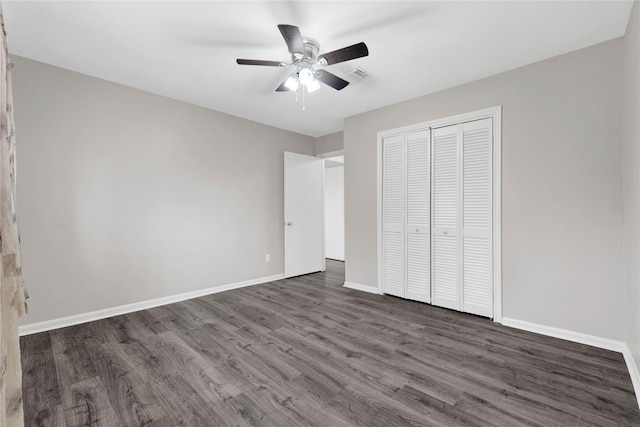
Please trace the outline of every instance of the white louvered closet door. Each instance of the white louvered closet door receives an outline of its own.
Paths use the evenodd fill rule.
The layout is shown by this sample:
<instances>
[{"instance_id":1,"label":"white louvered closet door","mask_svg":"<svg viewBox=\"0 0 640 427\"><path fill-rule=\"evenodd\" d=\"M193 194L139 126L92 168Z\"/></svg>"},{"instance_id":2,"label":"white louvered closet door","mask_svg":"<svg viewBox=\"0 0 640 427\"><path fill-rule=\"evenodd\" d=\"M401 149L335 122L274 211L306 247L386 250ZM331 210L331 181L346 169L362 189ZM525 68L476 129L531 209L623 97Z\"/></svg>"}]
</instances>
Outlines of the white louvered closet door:
<instances>
[{"instance_id":1,"label":"white louvered closet door","mask_svg":"<svg viewBox=\"0 0 640 427\"><path fill-rule=\"evenodd\" d=\"M432 301L434 305L460 310L461 306L460 301L461 296L459 278L460 263L458 235L459 227L459 170L458 145L460 125L454 125L432 130L432 152L433 159L432 170L433 192L432 230Z\"/></svg>"},{"instance_id":2,"label":"white louvered closet door","mask_svg":"<svg viewBox=\"0 0 640 427\"><path fill-rule=\"evenodd\" d=\"M382 281L384 293L452 309L489 317L493 317L493 158L493 119L488 118L432 129L411 130L382 139L383 156L382 267Z\"/></svg>"},{"instance_id":3,"label":"white louvered closet door","mask_svg":"<svg viewBox=\"0 0 640 427\"><path fill-rule=\"evenodd\" d=\"M382 186L383 208L383 243L383 260L382 270L383 293L405 298L405 232L404 228L405 220L405 149L404 134L383 139L383 158L382 171L383 181Z\"/></svg>"},{"instance_id":4,"label":"white louvered closet door","mask_svg":"<svg viewBox=\"0 0 640 427\"><path fill-rule=\"evenodd\" d=\"M489 317L493 317L492 236L492 157L493 129L492 118L462 124L462 131L462 231L462 311Z\"/></svg>"},{"instance_id":5,"label":"white louvered closet door","mask_svg":"<svg viewBox=\"0 0 640 427\"><path fill-rule=\"evenodd\" d=\"M424 130L410 133L406 135L406 269L406 298L424 302L430 302L430 184L430 130Z\"/></svg>"}]
</instances>

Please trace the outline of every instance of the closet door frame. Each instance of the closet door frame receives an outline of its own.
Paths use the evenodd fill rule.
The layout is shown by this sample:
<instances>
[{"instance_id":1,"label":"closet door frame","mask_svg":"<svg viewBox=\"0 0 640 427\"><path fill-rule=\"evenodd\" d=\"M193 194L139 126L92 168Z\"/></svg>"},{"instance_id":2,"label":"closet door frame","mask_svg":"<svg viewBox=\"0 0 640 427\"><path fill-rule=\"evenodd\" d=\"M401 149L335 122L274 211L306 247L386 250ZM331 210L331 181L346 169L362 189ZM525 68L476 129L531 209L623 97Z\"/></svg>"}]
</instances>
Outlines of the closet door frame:
<instances>
[{"instance_id":1,"label":"closet door frame","mask_svg":"<svg viewBox=\"0 0 640 427\"><path fill-rule=\"evenodd\" d=\"M492 205L493 215L492 231L493 249L492 253L493 263L492 267L493 285L493 320L498 323L502 323L502 288L501 213L501 128L502 105L490 108L430 121L394 129L378 132L377 137L377 237L378 293L383 294L382 284L383 274L382 268L383 258L382 233L383 229L382 218L382 183L383 179L382 172L382 143L383 139L397 134L457 124L465 122L489 118L493 118L493 148L492 159L493 165L492 188L493 198Z\"/></svg>"}]
</instances>

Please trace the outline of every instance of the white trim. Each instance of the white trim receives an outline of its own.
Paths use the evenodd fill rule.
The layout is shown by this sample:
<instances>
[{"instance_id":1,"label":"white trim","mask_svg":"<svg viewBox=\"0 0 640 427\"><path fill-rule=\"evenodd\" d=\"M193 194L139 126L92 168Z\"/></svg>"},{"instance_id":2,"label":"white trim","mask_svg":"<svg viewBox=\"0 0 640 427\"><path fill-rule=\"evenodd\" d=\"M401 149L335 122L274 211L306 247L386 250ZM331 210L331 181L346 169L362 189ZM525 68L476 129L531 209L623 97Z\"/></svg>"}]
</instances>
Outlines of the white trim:
<instances>
[{"instance_id":1,"label":"white trim","mask_svg":"<svg viewBox=\"0 0 640 427\"><path fill-rule=\"evenodd\" d=\"M324 159L337 156L344 155L344 149L340 150L338 150L330 152L324 153L316 154L316 157L322 158Z\"/></svg>"},{"instance_id":2,"label":"white trim","mask_svg":"<svg viewBox=\"0 0 640 427\"><path fill-rule=\"evenodd\" d=\"M630 374L638 405L640 408L640 375L639 371L629 347L626 343L622 343L624 344L624 348L622 352L623 355Z\"/></svg>"},{"instance_id":3,"label":"white trim","mask_svg":"<svg viewBox=\"0 0 640 427\"><path fill-rule=\"evenodd\" d=\"M326 271L326 223L325 200L325 159L321 157L321 205L322 239L322 258L321 262L322 272Z\"/></svg>"},{"instance_id":4,"label":"white trim","mask_svg":"<svg viewBox=\"0 0 640 427\"><path fill-rule=\"evenodd\" d=\"M476 111L443 118L415 124L403 127L378 132L379 139L382 139L379 137L388 137L402 133L415 131L427 128L438 128L465 122L500 116L502 108L501 106L498 106Z\"/></svg>"},{"instance_id":5,"label":"white trim","mask_svg":"<svg viewBox=\"0 0 640 427\"><path fill-rule=\"evenodd\" d=\"M433 304L435 295L433 283L435 282L434 275L433 259L434 255L434 239L433 235L435 227L434 215L430 214L434 211L434 199L435 189L434 182L435 168L433 167L434 163L434 129L429 127L429 182L430 180L429 189L429 207L430 211L429 226L430 227L429 234L429 255L430 259L429 272L429 278L430 282L429 291L429 304Z\"/></svg>"},{"instance_id":6,"label":"white trim","mask_svg":"<svg viewBox=\"0 0 640 427\"><path fill-rule=\"evenodd\" d=\"M547 336L563 339L569 341L575 342L622 353L626 345L624 342L609 339L564 329L547 326L511 318L503 317L501 324L505 326L536 333Z\"/></svg>"},{"instance_id":7,"label":"white trim","mask_svg":"<svg viewBox=\"0 0 640 427\"><path fill-rule=\"evenodd\" d=\"M457 310L464 311L464 303L465 295L463 286L465 278L464 271L464 260L466 256L463 248L464 236L463 218L466 213L464 209L464 192L463 188L464 178L463 174L464 132L464 123L457 124L456 147L456 155L457 207L456 218L457 216L456 227L457 231L456 235L457 251L457 279L458 284L457 291L458 293ZM434 251L432 247L431 260L431 269L434 270ZM435 227L432 227L431 240L434 242ZM435 188L435 168L432 177L433 188ZM433 284L431 287L434 298L435 296L435 290ZM431 199L435 202L435 189ZM435 207L431 207L431 213L435 212ZM492 288L491 295L495 293Z\"/></svg>"},{"instance_id":8,"label":"white trim","mask_svg":"<svg viewBox=\"0 0 640 427\"><path fill-rule=\"evenodd\" d=\"M501 193L502 189L501 164L502 106L497 106L472 112L403 127L378 132L377 138L377 235L378 293L382 294L382 153L382 143L383 139L399 134L430 128L432 129L487 118L493 118L494 129L493 134L494 141L493 154L493 195L494 199L493 214L493 271L494 285L493 294L494 298L493 307L493 321L502 323L502 270L501 265L502 257L501 242L502 238L501 207Z\"/></svg>"},{"instance_id":9,"label":"white trim","mask_svg":"<svg viewBox=\"0 0 640 427\"><path fill-rule=\"evenodd\" d=\"M365 285L353 282L345 281L343 286L350 289L366 292L376 294L381 294L380 290L377 288L378 287Z\"/></svg>"},{"instance_id":10,"label":"white trim","mask_svg":"<svg viewBox=\"0 0 640 427\"><path fill-rule=\"evenodd\" d=\"M284 278L284 274L279 274L268 276L225 285L149 300L75 315L21 326L19 328L19 335L23 336L84 323L133 312L182 301L216 293L279 280Z\"/></svg>"},{"instance_id":11,"label":"white trim","mask_svg":"<svg viewBox=\"0 0 640 427\"><path fill-rule=\"evenodd\" d=\"M501 245L502 237L502 207L501 203L502 187L502 168L501 161L502 146L501 142L502 126L501 120L503 107L499 106L494 109L493 118L493 140L494 144L493 151L493 200L494 204L493 209L493 237L492 241L493 247L493 271L494 289L493 295L494 299L493 308L494 315L493 318L494 322L501 323L503 318L502 295L502 249Z\"/></svg>"},{"instance_id":12,"label":"white trim","mask_svg":"<svg viewBox=\"0 0 640 427\"><path fill-rule=\"evenodd\" d=\"M625 342L600 337L573 331L543 325L511 318L504 317L501 323L505 326L566 340L621 353L623 356L630 375L638 405L640 408L640 374L637 366L629 348Z\"/></svg>"},{"instance_id":13,"label":"white trim","mask_svg":"<svg viewBox=\"0 0 640 427\"><path fill-rule=\"evenodd\" d=\"M377 224L377 259L378 275L377 294L383 294L383 267L382 263L383 257L383 216L382 212L383 206L382 202L383 196L383 179L382 175L383 169L383 158L382 160L383 152L382 144L383 142L383 133L379 132L377 136L377 194L376 198L377 204L376 210Z\"/></svg>"}]
</instances>

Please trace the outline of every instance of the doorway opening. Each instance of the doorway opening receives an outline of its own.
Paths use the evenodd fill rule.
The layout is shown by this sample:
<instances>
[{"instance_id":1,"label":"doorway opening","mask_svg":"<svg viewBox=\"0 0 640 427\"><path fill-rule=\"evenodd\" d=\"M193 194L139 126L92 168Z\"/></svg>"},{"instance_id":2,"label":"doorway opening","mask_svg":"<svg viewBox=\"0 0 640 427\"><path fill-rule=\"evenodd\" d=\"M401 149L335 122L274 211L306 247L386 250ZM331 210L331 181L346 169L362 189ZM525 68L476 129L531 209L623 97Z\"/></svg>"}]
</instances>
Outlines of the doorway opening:
<instances>
[{"instance_id":1,"label":"doorway opening","mask_svg":"<svg viewBox=\"0 0 640 427\"><path fill-rule=\"evenodd\" d=\"M345 239L344 216L344 154L324 158L325 163L324 178L324 212L325 254L325 258L344 262L345 258Z\"/></svg>"}]
</instances>

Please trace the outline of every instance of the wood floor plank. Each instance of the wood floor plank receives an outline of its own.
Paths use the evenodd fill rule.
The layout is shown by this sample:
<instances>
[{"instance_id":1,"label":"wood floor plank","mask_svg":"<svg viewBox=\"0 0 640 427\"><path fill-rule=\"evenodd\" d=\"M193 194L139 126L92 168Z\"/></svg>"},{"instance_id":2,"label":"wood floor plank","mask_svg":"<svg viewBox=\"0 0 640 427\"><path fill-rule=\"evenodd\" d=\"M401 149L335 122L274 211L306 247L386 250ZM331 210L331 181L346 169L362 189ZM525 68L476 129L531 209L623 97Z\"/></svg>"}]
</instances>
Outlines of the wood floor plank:
<instances>
[{"instance_id":1,"label":"wood floor plank","mask_svg":"<svg viewBox=\"0 0 640 427\"><path fill-rule=\"evenodd\" d=\"M217 365L212 364L173 333L167 332L159 335L149 343L156 349L156 354L160 353L162 357L157 358L157 364L147 365L147 372L152 371L159 377L178 376L186 379L194 390L209 401L216 402L222 402L241 393L241 391L222 370L217 369Z\"/></svg>"},{"instance_id":2,"label":"wood floor plank","mask_svg":"<svg viewBox=\"0 0 640 427\"><path fill-rule=\"evenodd\" d=\"M401 402L415 411L422 414L423 418L427 419L432 423L442 426L457 425L477 426L486 425L485 421L472 413L463 411L458 407L433 397L420 391L408 385L406 385L398 391L394 397L396 401Z\"/></svg>"},{"instance_id":3,"label":"wood floor plank","mask_svg":"<svg viewBox=\"0 0 640 427\"><path fill-rule=\"evenodd\" d=\"M140 392L148 390L148 385L135 371L135 365L130 362L130 356L115 344L110 346L101 345L92 349L92 357L98 371L100 380L105 389L113 407L126 426L137 426L151 423L155 418L149 408L156 402L155 398Z\"/></svg>"},{"instance_id":4,"label":"wood floor plank","mask_svg":"<svg viewBox=\"0 0 640 427\"><path fill-rule=\"evenodd\" d=\"M68 379L72 378L79 382L96 376L97 372L88 351L84 340L82 336L72 334L71 328L64 328L50 331L52 348L61 388L67 387L71 384L65 383Z\"/></svg>"},{"instance_id":5,"label":"wood floor plank","mask_svg":"<svg viewBox=\"0 0 640 427\"><path fill-rule=\"evenodd\" d=\"M330 405L335 408L338 408L341 414L344 414L353 425L363 426L380 427L392 426L403 427L433 425L430 420L414 412L411 408L404 404L400 405L395 404L385 396L381 396L367 391L361 384L352 384L342 391L338 396Z\"/></svg>"},{"instance_id":6,"label":"wood floor plank","mask_svg":"<svg viewBox=\"0 0 640 427\"><path fill-rule=\"evenodd\" d=\"M277 422L253 401L244 394L241 394L232 398L228 402L239 415L240 415L247 425L252 426L277 427L279 426Z\"/></svg>"},{"instance_id":7,"label":"wood floor plank","mask_svg":"<svg viewBox=\"0 0 640 427\"><path fill-rule=\"evenodd\" d=\"M107 395L105 388L97 377L92 377L71 385L63 392L69 396L65 398L64 408L65 406L64 414L67 427L95 426L106 427L124 425L118 414L115 411Z\"/></svg>"},{"instance_id":8,"label":"wood floor plank","mask_svg":"<svg viewBox=\"0 0 640 427\"><path fill-rule=\"evenodd\" d=\"M541 424L527 419L519 415L510 409L495 405L479 396L463 393L455 404L456 408L463 412L472 414L483 421L483 425L495 427L545 427Z\"/></svg>"},{"instance_id":9,"label":"wood floor plank","mask_svg":"<svg viewBox=\"0 0 640 427\"><path fill-rule=\"evenodd\" d=\"M65 426L64 415L54 356L49 332L25 336L20 339L22 359L23 381L23 400L25 425L36 426Z\"/></svg>"},{"instance_id":10,"label":"wood floor plank","mask_svg":"<svg viewBox=\"0 0 640 427\"><path fill-rule=\"evenodd\" d=\"M546 427L551 426L640 426L640 413L623 356L617 353L509 328L486 319L390 296L370 294L344 288L344 263L327 261L327 271L211 295L89 323L21 338L26 426L78 426L82 425L129 426L335 426L446 426Z\"/></svg>"}]
</instances>

